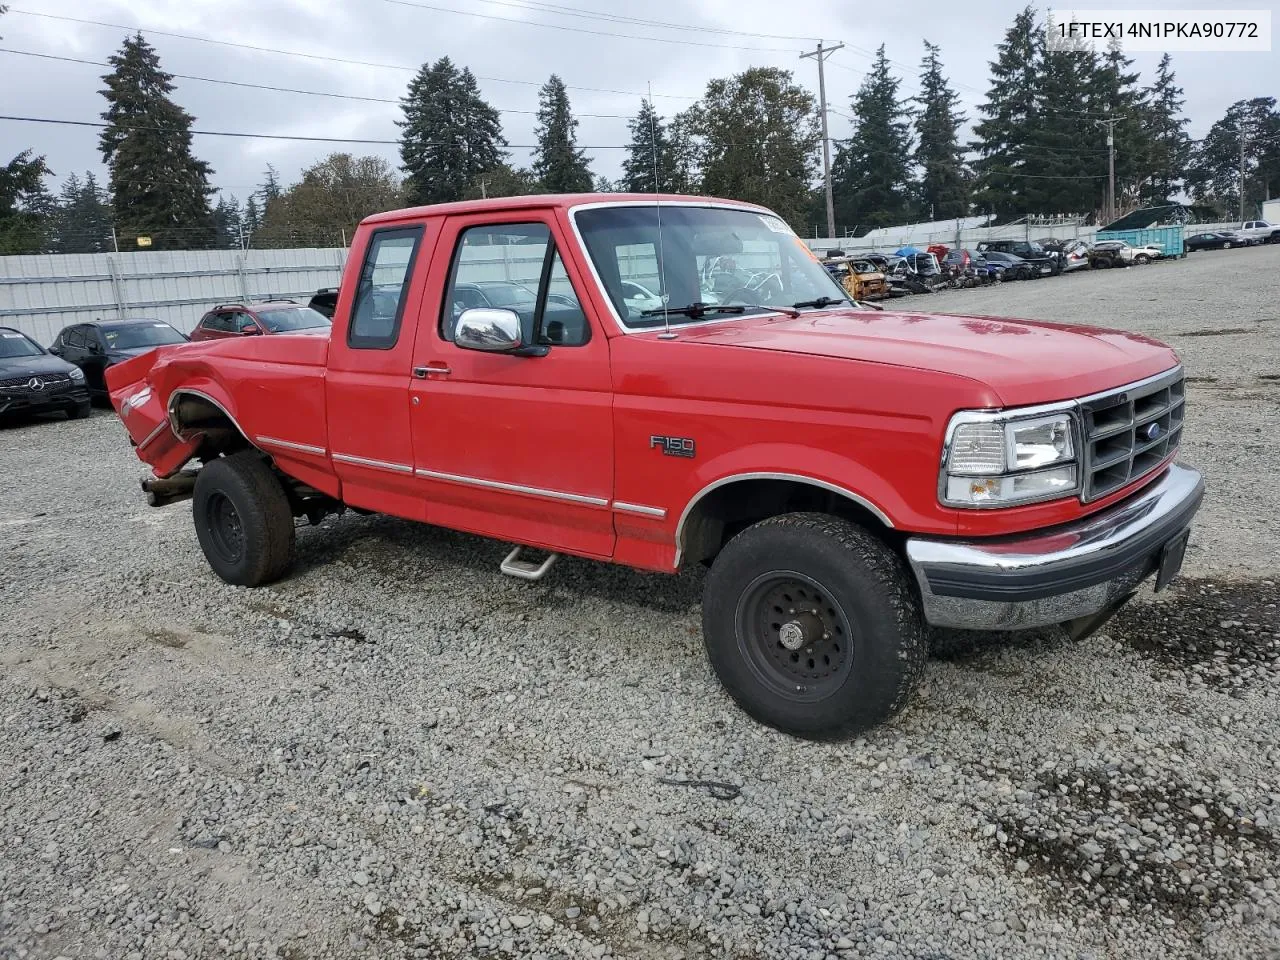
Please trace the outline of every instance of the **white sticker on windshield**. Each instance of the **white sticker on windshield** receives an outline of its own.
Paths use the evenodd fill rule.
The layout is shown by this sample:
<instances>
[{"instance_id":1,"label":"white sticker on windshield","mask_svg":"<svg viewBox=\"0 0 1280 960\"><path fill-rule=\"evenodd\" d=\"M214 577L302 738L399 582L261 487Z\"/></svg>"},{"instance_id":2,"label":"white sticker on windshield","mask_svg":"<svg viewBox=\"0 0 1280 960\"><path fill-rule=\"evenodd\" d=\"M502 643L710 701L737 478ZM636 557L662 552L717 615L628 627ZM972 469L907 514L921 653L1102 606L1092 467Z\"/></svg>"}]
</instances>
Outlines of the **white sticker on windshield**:
<instances>
[{"instance_id":1,"label":"white sticker on windshield","mask_svg":"<svg viewBox=\"0 0 1280 960\"><path fill-rule=\"evenodd\" d=\"M791 235L793 232L785 222L776 216L766 215L758 215L759 220L772 232Z\"/></svg>"},{"instance_id":2,"label":"white sticker on windshield","mask_svg":"<svg viewBox=\"0 0 1280 960\"><path fill-rule=\"evenodd\" d=\"M153 323L153 326L159 328L164 328L168 326L166 323L161 322Z\"/></svg>"},{"instance_id":3,"label":"white sticker on windshield","mask_svg":"<svg viewBox=\"0 0 1280 960\"><path fill-rule=\"evenodd\" d=\"M23 335L19 333L4 333L3 336L7 339L24 339Z\"/></svg>"}]
</instances>

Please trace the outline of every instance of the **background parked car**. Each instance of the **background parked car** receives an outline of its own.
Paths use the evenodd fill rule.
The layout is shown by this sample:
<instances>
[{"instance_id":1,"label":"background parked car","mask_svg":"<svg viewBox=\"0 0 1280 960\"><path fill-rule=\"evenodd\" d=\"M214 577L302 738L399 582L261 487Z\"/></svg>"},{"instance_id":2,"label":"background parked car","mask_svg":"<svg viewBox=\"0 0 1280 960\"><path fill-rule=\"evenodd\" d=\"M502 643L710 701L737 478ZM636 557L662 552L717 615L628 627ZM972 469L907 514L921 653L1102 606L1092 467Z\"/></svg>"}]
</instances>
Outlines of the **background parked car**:
<instances>
[{"instance_id":1,"label":"background parked car","mask_svg":"<svg viewBox=\"0 0 1280 960\"><path fill-rule=\"evenodd\" d=\"M52 354L21 332L8 327L0 327L0 419L18 415L64 411L70 420L87 417L92 410L83 372L79 368Z\"/></svg>"},{"instance_id":2,"label":"background parked car","mask_svg":"<svg viewBox=\"0 0 1280 960\"><path fill-rule=\"evenodd\" d=\"M1274 225L1264 220L1244 221L1240 227L1233 231L1236 235L1252 244L1280 242L1280 225Z\"/></svg>"},{"instance_id":3,"label":"background parked car","mask_svg":"<svg viewBox=\"0 0 1280 960\"><path fill-rule=\"evenodd\" d=\"M1026 241L1008 240L981 241L977 246L980 253L992 251L1015 255L1038 271L1038 275L1055 275L1061 272L1061 265L1057 254L1046 249L1038 243Z\"/></svg>"},{"instance_id":4,"label":"background parked car","mask_svg":"<svg viewBox=\"0 0 1280 960\"><path fill-rule=\"evenodd\" d=\"M311 298L307 305L331 320L335 312L338 293L338 288L321 288Z\"/></svg>"},{"instance_id":5,"label":"background parked car","mask_svg":"<svg viewBox=\"0 0 1280 960\"><path fill-rule=\"evenodd\" d=\"M1089 258L1090 266L1096 269L1129 266L1134 260L1136 251L1124 240L1109 240L1094 243L1089 252Z\"/></svg>"},{"instance_id":6,"label":"background parked car","mask_svg":"<svg viewBox=\"0 0 1280 960\"><path fill-rule=\"evenodd\" d=\"M992 249L982 251L983 256L987 261L1004 266L1002 280L1028 280L1038 278L1041 274L1042 265L1034 265L1016 255Z\"/></svg>"},{"instance_id":7,"label":"background parked car","mask_svg":"<svg viewBox=\"0 0 1280 960\"><path fill-rule=\"evenodd\" d=\"M312 308L290 300L277 300L251 304L227 304L219 306L205 315L192 332L190 340L197 341L255 335L302 334L327 334L331 326L331 320Z\"/></svg>"},{"instance_id":8,"label":"background parked car","mask_svg":"<svg viewBox=\"0 0 1280 960\"><path fill-rule=\"evenodd\" d=\"M1223 232L1207 232L1193 235L1186 238L1184 242L1184 247L1187 252L1216 249L1229 249L1233 246L1239 245L1234 235Z\"/></svg>"},{"instance_id":9,"label":"background parked car","mask_svg":"<svg viewBox=\"0 0 1280 960\"><path fill-rule=\"evenodd\" d=\"M186 342L189 338L167 323L153 319L130 319L110 321L96 320L92 322L65 327L50 346L51 353L77 366L83 371L91 399L107 399L104 373L106 368L160 346Z\"/></svg>"},{"instance_id":10,"label":"background parked car","mask_svg":"<svg viewBox=\"0 0 1280 960\"><path fill-rule=\"evenodd\" d=\"M1051 238L1040 242L1045 249L1056 256L1062 273L1069 272L1089 266L1088 253L1089 247L1087 243L1078 239L1058 240Z\"/></svg>"}]
</instances>

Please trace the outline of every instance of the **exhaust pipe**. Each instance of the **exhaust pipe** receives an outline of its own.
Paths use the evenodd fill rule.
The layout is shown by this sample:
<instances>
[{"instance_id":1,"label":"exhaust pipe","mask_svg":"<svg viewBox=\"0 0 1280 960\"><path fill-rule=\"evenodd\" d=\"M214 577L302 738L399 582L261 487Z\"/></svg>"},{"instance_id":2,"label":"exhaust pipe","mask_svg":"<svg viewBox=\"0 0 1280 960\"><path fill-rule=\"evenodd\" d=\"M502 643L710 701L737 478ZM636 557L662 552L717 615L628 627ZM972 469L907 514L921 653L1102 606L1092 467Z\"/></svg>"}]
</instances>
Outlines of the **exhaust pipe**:
<instances>
[{"instance_id":1,"label":"exhaust pipe","mask_svg":"<svg viewBox=\"0 0 1280 960\"><path fill-rule=\"evenodd\" d=\"M145 494L148 504L153 507L159 507L189 499L193 496L195 483L198 470L191 470L181 472L168 478L144 477L141 481L141 487Z\"/></svg>"}]
</instances>

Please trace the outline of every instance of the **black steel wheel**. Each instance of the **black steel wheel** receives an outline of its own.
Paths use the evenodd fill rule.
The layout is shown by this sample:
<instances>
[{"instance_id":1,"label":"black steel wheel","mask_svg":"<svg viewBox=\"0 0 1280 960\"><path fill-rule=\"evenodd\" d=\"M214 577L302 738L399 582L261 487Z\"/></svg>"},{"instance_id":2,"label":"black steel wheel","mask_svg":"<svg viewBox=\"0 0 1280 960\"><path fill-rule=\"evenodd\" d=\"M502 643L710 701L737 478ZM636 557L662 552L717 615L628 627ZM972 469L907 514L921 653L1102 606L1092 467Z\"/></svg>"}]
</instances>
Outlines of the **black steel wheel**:
<instances>
[{"instance_id":1,"label":"black steel wheel","mask_svg":"<svg viewBox=\"0 0 1280 960\"><path fill-rule=\"evenodd\" d=\"M255 586L279 579L291 566L295 532L292 510L283 486L263 455L254 449L209 461L197 474L193 496L193 520L201 547L211 568L227 583L244 586Z\"/></svg>"},{"instance_id":2,"label":"black steel wheel","mask_svg":"<svg viewBox=\"0 0 1280 960\"><path fill-rule=\"evenodd\" d=\"M205 500L205 524L209 531L210 544L224 562L230 564L237 564L245 552L244 532L240 517L231 499L220 491L215 491Z\"/></svg>"},{"instance_id":3,"label":"black steel wheel","mask_svg":"<svg viewBox=\"0 0 1280 960\"><path fill-rule=\"evenodd\" d=\"M751 717L785 732L806 738L827 739L848 736L887 720L905 704L926 660L927 640L919 605L901 558L869 530L828 514L794 513L767 519L737 534L718 554L706 579L703 607L703 636L711 666L729 694Z\"/></svg>"},{"instance_id":4,"label":"black steel wheel","mask_svg":"<svg viewBox=\"0 0 1280 960\"><path fill-rule=\"evenodd\" d=\"M740 651L759 680L785 697L802 703L825 698L844 684L853 666L852 629L840 603L810 577L794 570L762 574L743 592L736 609L736 630Z\"/></svg>"}]
</instances>

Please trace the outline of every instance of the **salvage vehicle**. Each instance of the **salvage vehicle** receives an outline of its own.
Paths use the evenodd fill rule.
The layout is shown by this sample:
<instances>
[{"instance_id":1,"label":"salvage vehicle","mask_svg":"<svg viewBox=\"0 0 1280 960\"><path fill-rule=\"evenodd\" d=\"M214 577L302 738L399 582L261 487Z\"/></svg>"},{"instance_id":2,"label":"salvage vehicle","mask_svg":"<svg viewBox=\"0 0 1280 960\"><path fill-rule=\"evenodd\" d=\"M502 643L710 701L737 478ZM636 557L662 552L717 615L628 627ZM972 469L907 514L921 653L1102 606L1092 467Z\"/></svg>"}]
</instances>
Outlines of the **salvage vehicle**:
<instances>
[{"instance_id":1,"label":"salvage vehicle","mask_svg":"<svg viewBox=\"0 0 1280 960\"><path fill-rule=\"evenodd\" d=\"M200 341L266 335L305 335L328 334L331 324L331 319L312 308L287 299L245 303L223 304L205 314L189 336L192 341Z\"/></svg>"},{"instance_id":2,"label":"salvage vehicle","mask_svg":"<svg viewBox=\"0 0 1280 960\"><path fill-rule=\"evenodd\" d=\"M24 333L12 328L0 327L0 420L22 415L64 412L69 419L78 419L90 416L91 406L84 373L79 368L47 351Z\"/></svg>"},{"instance_id":3,"label":"salvage vehicle","mask_svg":"<svg viewBox=\"0 0 1280 960\"><path fill-rule=\"evenodd\" d=\"M1062 264L1059 255L1034 242L1010 240L993 240L978 242L977 249L983 253L996 252L1013 255L1030 265L1037 275L1044 276L1056 275L1062 272Z\"/></svg>"},{"instance_id":4,"label":"salvage vehicle","mask_svg":"<svg viewBox=\"0 0 1280 960\"><path fill-rule=\"evenodd\" d=\"M1089 249L1089 260L1091 268L1098 269L1131 266L1135 261L1136 250L1123 240L1106 240L1094 243Z\"/></svg>"},{"instance_id":5,"label":"salvage vehicle","mask_svg":"<svg viewBox=\"0 0 1280 960\"><path fill-rule=\"evenodd\" d=\"M1188 252L1218 249L1230 249L1234 246L1240 245L1238 239L1232 234L1221 232L1206 232L1192 235L1186 238L1184 245L1184 249Z\"/></svg>"},{"instance_id":6,"label":"salvage vehicle","mask_svg":"<svg viewBox=\"0 0 1280 960\"><path fill-rule=\"evenodd\" d=\"M872 262L863 258L848 256L838 251L833 251L822 261L825 267L854 301L867 301L883 299L889 297L889 286L884 274L877 270Z\"/></svg>"},{"instance_id":7,"label":"salvage vehicle","mask_svg":"<svg viewBox=\"0 0 1280 960\"><path fill-rule=\"evenodd\" d=\"M168 323L155 319L133 319L106 321L98 319L91 322L73 325L63 328L50 346L49 352L79 367L85 375L85 382L92 400L104 401L108 398L104 375L106 367L160 346L186 342L189 338Z\"/></svg>"},{"instance_id":8,"label":"salvage vehicle","mask_svg":"<svg viewBox=\"0 0 1280 960\"><path fill-rule=\"evenodd\" d=\"M841 737L884 721L905 705L926 661L930 629L1009 630L1061 623L1075 637L1092 633L1149 578L1162 590L1178 572L1204 485L1198 472L1175 463L1184 424L1184 373L1172 349L1145 336L1081 325L859 309L782 219L759 205L698 197L591 194L490 199L399 210L367 217L355 232L330 337L254 337L162 348L107 370L112 402L150 475L142 484L156 503L191 498L196 536L213 571L226 582L253 588L288 574L298 517L316 523L347 508L439 525L515 544L498 568L513 577L539 581L563 553L669 574L704 563L703 638L711 666L730 695L754 718L794 735ZM459 307L452 291L486 277L502 252L538 277L534 311ZM701 300L707 260L732 257L749 278L712 305ZM664 306L639 309L625 298L622 280L651 275Z\"/></svg>"},{"instance_id":9,"label":"salvage vehicle","mask_svg":"<svg viewBox=\"0 0 1280 960\"><path fill-rule=\"evenodd\" d=\"M990 263L994 263L1003 267L1002 279L1006 281L1019 280L1032 280L1041 276L1041 267L1028 263L1019 256L1001 251L993 250L982 251L983 258Z\"/></svg>"}]
</instances>

